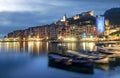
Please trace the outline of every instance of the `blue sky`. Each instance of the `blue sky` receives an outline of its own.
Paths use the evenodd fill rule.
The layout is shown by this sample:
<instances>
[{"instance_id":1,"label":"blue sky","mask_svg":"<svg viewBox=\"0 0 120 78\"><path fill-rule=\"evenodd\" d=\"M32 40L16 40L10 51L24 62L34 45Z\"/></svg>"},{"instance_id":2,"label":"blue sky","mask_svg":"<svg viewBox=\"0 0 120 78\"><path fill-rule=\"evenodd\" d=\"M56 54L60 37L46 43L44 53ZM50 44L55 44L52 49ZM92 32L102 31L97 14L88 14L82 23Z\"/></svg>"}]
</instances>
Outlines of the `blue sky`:
<instances>
[{"instance_id":1,"label":"blue sky","mask_svg":"<svg viewBox=\"0 0 120 78\"><path fill-rule=\"evenodd\" d=\"M76 14L80 14L80 13L88 11L93 10L95 11L95 15L99 15L104 14L104 12L108 9L118 7L120 7L120 0L0 0L0 37L14 30L25 29L29 27L37 26L47 24L49 24L56 21L61 18L64 14L67 14L67 17L70 17Z\"/></svg>"}]
</instances>

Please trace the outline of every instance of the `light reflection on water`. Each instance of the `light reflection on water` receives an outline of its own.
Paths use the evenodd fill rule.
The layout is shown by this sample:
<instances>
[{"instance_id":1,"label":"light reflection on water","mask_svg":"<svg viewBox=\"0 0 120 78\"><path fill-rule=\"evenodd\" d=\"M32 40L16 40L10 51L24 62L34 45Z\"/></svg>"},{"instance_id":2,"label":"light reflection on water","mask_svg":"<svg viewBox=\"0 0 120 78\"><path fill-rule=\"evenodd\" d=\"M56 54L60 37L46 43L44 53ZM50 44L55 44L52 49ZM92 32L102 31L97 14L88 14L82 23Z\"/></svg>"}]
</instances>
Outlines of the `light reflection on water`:
<instances>
[{"instance_id":1,"label":"light reflection on water","mask_svg":"<svg viewBox=\"0 0 120 78\"><path fill-rule=\"evenodd\" d=\"M38 42L40 41L36 42L31 42L33 41L29 42L6 42L0 43L0 52L4 51L7 52L11 52L9 51L13 52L17 52L21 51L22 52L26 52L35 53L39 55L39 53L43 51L47 53L47 52L54 51L54 52L57 51L57 45L59 44L52 44L48 42ZM74 50L80 50L87 51L85 50L89 51L93 51L95 48L95 43L93 42L85 43L87 42L83 42L81 43L62 43L62 45L65 45L69 48L67 49Z\"/></svg>"},{"instance_id":2,"label":"light reflection on water","mask_svg":"<svg viewBox=\"0 0 120 78\"><path fill-rule=\"evenodd\" d=\"M88 74L76 73L62 70L58 69L48 66L48 60L47 56L48 52L55 52L59 51L57 47L58 44L52 44L48 42L34 42L30 41L32 42L0 42L0 78L19 78L35 78L39 77L48 78L52 77L57 78L92 78L118 78L120 75L120 59L115 59L118 61L116 62L112 62L112 64L110 65L95 65L94 73L92 74ZM62 45L65 45L69 47L67 48L71 50L84 51L92 51L96 50L96 47L94 42L82 42L78 43L62 43Z\"/></svg>"}]
</instances>

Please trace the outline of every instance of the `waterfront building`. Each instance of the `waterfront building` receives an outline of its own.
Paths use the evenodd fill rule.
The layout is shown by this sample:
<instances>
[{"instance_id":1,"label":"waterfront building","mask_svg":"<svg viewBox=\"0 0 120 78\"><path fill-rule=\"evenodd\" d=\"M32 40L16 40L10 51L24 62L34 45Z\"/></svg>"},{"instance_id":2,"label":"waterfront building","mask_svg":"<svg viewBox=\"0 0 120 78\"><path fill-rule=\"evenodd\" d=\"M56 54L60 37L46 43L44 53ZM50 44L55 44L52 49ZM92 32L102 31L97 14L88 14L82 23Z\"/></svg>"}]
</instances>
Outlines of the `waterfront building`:
<instances>
[{"instance_id":1,"label":"waterfront building","mask_svg":"<svg viewBox=\"0 0 120 78\"><path fill-rule=\"evenodd\" d=\"M73 19L76 20L80 19L80 15L78 14L74 16Z\"/></svg>"},{"instance_id":2,"label":"waterfront building","mask_svg":"<svg viewBox=\"0 0 120 78\"><path fill-rule=\"evenodd\" d=\"M53 40L60 39L60 40L69 39L69 41L71 37L76 39L79 40L82 38L84 33L86 34L86 37L96 37L100 35L105 36L106 36L113 32L120 30L117 26L117 28L115 28L109 25L109 20L105 20L105 31L103 33L99 33L97 30L97 28L95 22L96 17L94 17L94 11L87 11L89 12L84 12L80 14L78 14L70 18L67 18L65 14L62 19L61 19L56 22L49 25L40 26L32 27L29 28L24 30L18 30L8 33L9 34L5 37L12 38L18 38L26 40L29 38L33 39L32 40L36 39L34 40L48 40L48 39L50 40L55 39Z\"/></svg>"}]
</instances>

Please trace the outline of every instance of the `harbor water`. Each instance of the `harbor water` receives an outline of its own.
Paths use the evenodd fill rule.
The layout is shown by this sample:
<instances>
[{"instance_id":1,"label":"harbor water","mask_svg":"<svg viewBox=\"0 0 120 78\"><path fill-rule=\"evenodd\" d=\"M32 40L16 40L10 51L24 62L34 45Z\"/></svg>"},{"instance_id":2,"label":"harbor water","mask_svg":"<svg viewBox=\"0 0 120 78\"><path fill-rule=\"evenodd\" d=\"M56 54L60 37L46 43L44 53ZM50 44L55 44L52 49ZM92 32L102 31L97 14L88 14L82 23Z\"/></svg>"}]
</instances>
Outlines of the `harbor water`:
<instances>
[{"instance_id":1,"label":"harbor water","mask_svg":"<svg viewBox=\"0 0 120 78\"><path fill-rule=\"evenodd\" d=\"M39 41L34 42L30 41L32 42L0 42L0 78L119 78L120 76L120 58L119 56L114 58L115 59L111 61L110 64L95 64L93 70L91 70L90 69L91 73L88 73L89 70L88 70L84 70L87 72L75 72L71 70L71 71L66 70L52 66L49 65L48 57L48 53L51 52L59 52L58 48L57 47L59 44L47 42L39 42ZM67 46L69 50L74 50L80 52L96 51L97 48L95 42L68 42L70 43L65 42L67 43L63 43L61 44Z\"/></svg>"}]
</instances>

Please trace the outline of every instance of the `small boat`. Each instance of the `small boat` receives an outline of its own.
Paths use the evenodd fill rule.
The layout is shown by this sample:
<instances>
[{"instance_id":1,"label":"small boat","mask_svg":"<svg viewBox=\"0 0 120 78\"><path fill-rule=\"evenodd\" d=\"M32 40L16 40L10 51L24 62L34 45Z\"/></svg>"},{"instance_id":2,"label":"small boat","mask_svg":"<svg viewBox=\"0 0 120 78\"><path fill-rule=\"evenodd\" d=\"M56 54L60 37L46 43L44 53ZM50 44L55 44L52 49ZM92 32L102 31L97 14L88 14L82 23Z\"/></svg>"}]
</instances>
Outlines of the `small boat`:
<instances>
[{"instance_id":1,"label":"small boat","mask_svg":"<svg viewBox=\"0 0 120 78\"><path fill-rule=\"evenodd\" d=\"M58 62L59 65L70 66L83 67L93 67L94 63L93 65L93 62L89 61L88 59L78 58L74 56L66 54L66 55L61 54L57 53L49 53L48 57L49 55L49 61L53 61L52 62L57 64Z\"/></svg>"},{"instance_id":2,"label":"small boat","mask_svg":"<svg viewBox=\"0 0 120 78\"><path fill-rule=\"evenodd\" d=\"M90 68L94 66L93 62L87 59L78 57L76 58L74 58L72 62L72 66L82 67L86 67L86 68L90 67Z\"/></svg>"},{"instance_id":3,"label":"small boat","mask_svg":"<svg viewBox=\"0 0 120 78\"><path fill-rule=\"evenodd\" d=\"M66 71L80 73L89 74L93 74L94 73L94 69L92 68L81 67L71 66L64 66L56 65L52 63L51 62L50 60L48 63L48 66L52 68L61 69Z\"/></svg>"},{"instance_id":4,"label":"small boat","mask_svg":"<svg viewBox=\"0 0 120 78\"><path fill-rule=\"evenodd\" d=\"M50 63L54 63L52 64L63 66L63 65L66 66L71 65L71 61L72 61L68 56L57 53L53 52L52 52L48 54L49 60L50 61L52 62Z\"/></svg>"},{"instance_id":5,"label":"small boat","mask_svg":"<svg viewBox=\"0 0 120 78\"><path fill-rule=\"evenodd\" d=\"M112 55L104 54L97 51L88 51L87 53L90 55L97 56L101 56L105 57L114 58L116 56Z\"/></svg>"},{"instance_id":6,"label":"small boat","mask_svg":"<svg viewBox=\"0 0 120 78\"><path fill-rule=\"evenodd\" d=\"M107 64L109 63L109 58L107 57L93 56L91 57L92 56L88 57L88 59L92 60L94 63L98 63Z\"/></svg>"},{"instance_id":7,"label":"small boat","mask_svg":"<svg viewBox=\"0 0 120 78\"><path fill-rule=\"evenodd\" d=\"M98 47L97 50L98 52L106 54L115 54L120 55L120 47Z\"/></svg>"},{"instance_id":8,"label":"small boat","mask_svg":"<svg viewBox=\"0 0 120 78\"><path fill-rule=\"evenodd\" d=\"M94 55L85 54L75 51L68 50L67 53L68 53L78 56L76 57L84 58L88 59L95 63L103 63L104 64L109 63L109 58L104 56Z\"/></svg>"},{"instance_id":9,"label":"small boat","mask_svg":"<svg viewBox=\"0 0 120 78\"><path fill-rule=\"evenodd\" d=\"M104 45L100 46L97 46L97 51L101 53L109 55L120 56L120 46L118 42L114 41L109 41L111 42L101 43Z\"/></svg>"},{"instance_id":10,"label":"small boat","mask_svg":"<svg viewBox=\"0 0 120 78\"><path fill-rule=\"evenodd\" d=\"M111 55L105 54L99 52L93 51L88 51L87 54L93 56L97 56L101 57L99 56L104 57L108 57L109 59L109 61L115 61L115 55Z\"/></svg>"},{"instance_id":11,"label":"small boat","mask_svg":"<svg viewBox=\"0 0 120 78\"><path fill-rule=\"evenodd\" d=\"M57 53L52 53L54 52L48 54L49 60L49 64L48 62L49 66L51 66L57 68L63 69L74 72L87 73L93 73L93 69L94 63L90 61L87 59L78 58L74 58L68 55L64 55Z\"/></svg>"}]
</instances>

